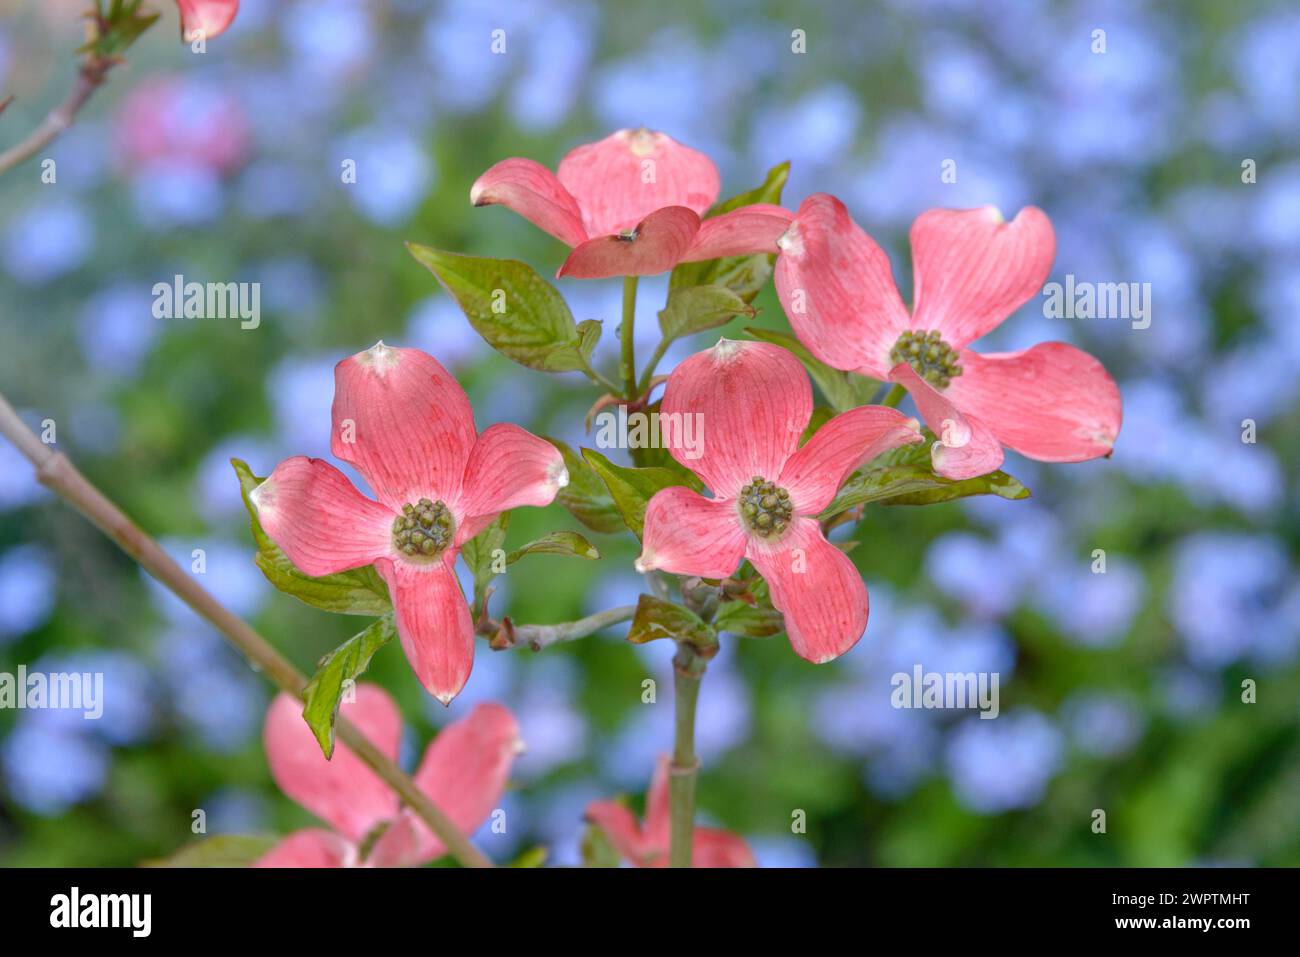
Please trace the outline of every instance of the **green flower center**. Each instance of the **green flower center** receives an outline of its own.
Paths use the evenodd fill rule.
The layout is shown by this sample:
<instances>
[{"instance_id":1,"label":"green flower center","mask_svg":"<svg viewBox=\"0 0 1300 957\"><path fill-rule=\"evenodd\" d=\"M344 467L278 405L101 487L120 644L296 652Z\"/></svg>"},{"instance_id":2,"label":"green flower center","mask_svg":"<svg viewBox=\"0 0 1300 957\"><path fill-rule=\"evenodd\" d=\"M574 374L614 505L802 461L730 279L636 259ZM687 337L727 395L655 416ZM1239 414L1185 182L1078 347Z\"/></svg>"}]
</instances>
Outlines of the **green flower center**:
<instances>
[{"instance_id":1,"label":"green flower center","mask_svg":"<svg viewBox=\"0 0 1300 957\"><path fill-rule=\"evenodd\" d=\"M411 558L436 558L452 543L454 526L450 511L442 501L433 502L427 498L421 498L417 503L404 505L401 514L393 521L392 532L394 547L404 555Z\"/></svg>"},{"instance_id":2,"label":"green flower center","mask_svg":"<svg viewBox=\"0 0 1300 957\"><path fill-rule=\"evenodd\" d=\"M959 352L943 341L938 330L925 331L904 331L890 351L890 362L895 365L902 362L908 363L918 375L937 389L945 389L953 378L962 374Z\"/></svg>"},{"instance_id":3,"label":"green flower center","mask_svg":"<svg viewBox=\"0 0 1300 957\"><path fill-rule=\"evenodd\" d=\"M747 526L761 537L780 536L787 529L793 513L792 503L788 491L759 476L754 476L751 482L742 488L738 501L739 511Z\"/></svg>"}]
</instances>

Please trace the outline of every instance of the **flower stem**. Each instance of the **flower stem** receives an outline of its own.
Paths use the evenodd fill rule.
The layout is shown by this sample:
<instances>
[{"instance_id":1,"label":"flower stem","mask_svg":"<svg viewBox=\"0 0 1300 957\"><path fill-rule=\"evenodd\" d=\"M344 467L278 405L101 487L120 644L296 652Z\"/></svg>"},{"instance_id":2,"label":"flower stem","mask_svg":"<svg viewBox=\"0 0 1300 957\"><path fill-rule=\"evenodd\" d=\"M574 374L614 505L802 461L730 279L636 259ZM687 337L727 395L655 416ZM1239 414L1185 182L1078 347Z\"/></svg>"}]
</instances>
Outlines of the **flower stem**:
<instances>
[{"instance_id":1,"label":"flower stem","mask_svg":"<svg viewBox=\"0 0 1300 957\"><path fill-rule=\"evenodd\" d=\"M157 541L144 532L78 470L64 454L50 449L25 425L4 396L0 394L0 434L9 439L34 468L38 479L84 515L152 576L218 629L253 666L282 690L300 698L307 679L261 635L223 605L189 575L164 551ZM491 863L401 769L352 723L340 715L336 724L337 737L384 780L424 821L462 865L469 867L492 867Z\"/></svg>"},{"instance_id":2,"label":"flower stem","mask_svg":"<svg viewBox=\"0 0 1300 957\"><path fill-rule=\"evenodd\" d=\"M674 658L675 721L675 741L669 778L670 834L669 861L671 867L691 867L694 826L695 794L699 765L694 745L696 712L701 679L707 662L686 643L682 641Z\"/></svg>"},{"instance_id":3,"label":"flower stem","mask_svg":"<svg viewBox=\"0 0 1300 957\"><path fill-rule=\"evenodd\" d=\"M888 407L895 408L899 405L906 392L905 388L899 384L895 384L887 393L881 402L881 404Z\"/></svg>"},{"instance_id":4,"label":"flower stem","mask_svg":"<svg viewBox=\"0 0 1300 957\"><path fill-rule=\"evenodd\" d=\"M0 174L32 157L72 125L77 114L104 80L116 60L91 55L79 68L77 82L63 102L49 112L41 123L19 143L0 154Z\"/></svg>"},{"instance_id":5,"label":"flower stem","mask_svg":"<svg viewBox=\"0 0 1300 957\"><path fill-rule=\"evenodd\" d=\"M638 387L638 395L643 396L649 391L655 370L673 341L664 337L658 344L642 374Z\"/></svg>"},{"instance_id":6,"label":"flower stem","mask_svg":"<svg viewBox=\"0 0 1300 957\"><path fill-rule=\"evenodd\" d=\"M500 622L488 622L479 627L479 633L489 635L492 650L504 650L520 646L527 646L536 651L555 643L587 637L608 627L633 618L637 607L630 605L612 608L574 621L545 625L515 625L507 619Z\"/></svg>"},{"instance_id":7,"label":"flower stem","mask_svg":"<svg viewBox=\"0 0 1300 957\"><path fill-rule=\"evenodd\" d=\"M623 297L622 310L620 374L623 379L625 398L631 402L637 398L637 390L634 341L636 296L638 281L638 276L625 276L623 282Z\"/></svg>"}]
</instances>

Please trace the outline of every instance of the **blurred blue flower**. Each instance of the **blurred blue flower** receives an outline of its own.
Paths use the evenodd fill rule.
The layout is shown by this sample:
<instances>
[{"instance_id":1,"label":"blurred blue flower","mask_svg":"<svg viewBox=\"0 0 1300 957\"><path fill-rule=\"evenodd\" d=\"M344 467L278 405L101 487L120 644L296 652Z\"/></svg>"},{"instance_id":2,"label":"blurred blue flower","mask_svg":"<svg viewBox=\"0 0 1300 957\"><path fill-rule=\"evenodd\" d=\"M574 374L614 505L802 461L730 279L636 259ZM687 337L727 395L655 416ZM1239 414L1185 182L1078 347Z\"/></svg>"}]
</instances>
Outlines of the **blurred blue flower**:
<instances>
[{"instance_id":1,"label":"blurred blue flower","mask_svg":"<svg viewBox=\"0 0 1300 957\"><path fill-rule=\"evenodd\" d=\"M33 719L68 733L95 736L112 745L122 746L136 743L148 737L154 730L156 719L154 704L156 696L152 678L145 664L135 656L123 651L77 651L47 655L29 667L29 672L52 674L102 675L102 699L95 704L102 712L98 719L87 719L85 710L72 708L52 708L32 713ZM83 706L87 693L83 690Z\"/></svg>"},{"instance_id":2,"label":"blurred blue flower","mask_svg":"<svg viewBox=\"0 0 1300 957\"><path fill-rule=\"evenodd\" d=\"M807 841L792 837L784 837L778 838L763 836L755 838L746 838L759 866L766 868L816 868L818 863L814 849Z\"/></svg>"},{"instance_id":3,"label":"blurred blue flower","mask_svg":"<svg viewBox=\"0 0 1300 957\"><path fill-rule=\"evenodd\" d=\"M1101 691L1081 691L1072 695L1061 705L1061 718L1068 730L1072 743L1081 750L1096 757L1111 758L1119 757L1131 750L1143 734L1143 718L1141 712L1132 699L1123 694Z\"/></svg>"},{"instance_id":4,"label":"blurred blue flower","mask_svg":"<svg viewBox=\"0 0 1300 957\"><path fill-rule=\"evenodd\" d=\"M1183 640L1192 663L1205 667L1220 667L1251 656L1260 649L1261 637L1276 630L1295 637L1300 623L1283 620L1285 589L1292 575L1284 545L1268 535L1209 531L1193 533L1177 545L1167 605L1168 614ZM1289 643L1294 654L1294 637Z\"/></svg>"},{"instance_id":5,"label":"blurred blue flower","mask_svg":"<svg viewBox=\"0 0 1300 957\"><path fill-rule=\"evenodd\" d=\"M153 316L150 284L142 281L128 281L122 280L102 289L91 296L83 307L78 324L78 336L83 354L90 365L111 375L123 377L133 376L149 352L162 329L162 324Z\"/></svg>"},{"instance_id":6,"label":"blurred blue flower","mask_svg":"<svg viewBox=\"0 0 1300 957\"><path fill-rule=\"evenodd\" d=\"M1062 736L1048 719L1036 711L1022 710L1003 714L995 720L968 717L953 732L947 747L946 764L955 794L962 803L977 813L990 814L1031 807L1041 801L1062 757Z\"/></svg>"},{"instance_id":7,"label":"blurred blue flower","mask_svg":"<svg viewBox=\"0 0 1300 957\"><path fill-rule=\"evenodd\" d=\"M6 440L0 443L0 512L6 511L49 498L51 493L37 481L34 470L30 464L14 446Z\"/></svg>"},{"instance_id":8,"label":"blurred blue flower","mask_svg":"<svg viewBox=\"0 0 1300 957\"><path fill-rule=\"evenodd\" d=\"M207 834L212 835L226 834L245 835L263 832L268 828L270 818L268 804L263 796L253 791L237 787L224 787L203 799L199 805L206 813Z\"/></svg>"},{"instance_id":9,"label":"blurred blue flower","mask_svg":"<svg viewBox=\"0 0 1300 957\"><path fill-rule=\"evenodd\" d=\"M343 80L358 71L369 61L373 53L374 39L369 12L365 4L352 0L299 0L282 8L281 35L283 43L293 56L297 70L319 82L331 83Z\"/></svg>"},{"instance_id":10,"label":"blurred blue flower","mask_svg":"<svg viewBox=\"0 0 1300 957\"><path fill-rule=\"evenodd\" d=\"M183 158L153 161L134 170L131 179L131 191L137 219L144 228L162 231L181 226L191 227L211 223L221 214L224 204L223 188L218 172L204 163Z\"/></svg>"},{"instance_id":11,"label":"blurred blue flower","mask_svg":"<svg viewBox=\"0 0 1300 957\"><path fill-rule=\"evenodd\" d=\"M8 793L19 804L31 812L50 817L59 816L72 806L97 795L106 781L110 760L108 747L93 738L31 721L20 721L9 736L0 745L0 764Z\"/></svg>"},{"instance_id":12,"label":"blurred blue flower","mask_svg":"<svg viewBox=\"0 0 1300 957\"><path fill-rule=\"evenodd\" d=\"M1109 647L1122 640L1128 631L1145 598L1145 581L1140 566L1116 556L1109 556L1105 573L1093 573L1089 562L1059 562L1043 578L1034 592L1036 606L1049 616L1064 635L1087 647Z\"/></svg>"},{"instance_id":13,"label":"blurred blue flower","mask_svg":"<svg viewBox=\"0 0 1300 957\"><path fill-rule=\"evenodd\" d=\"M268 476L278 462L277 454L264 439L245 435L234 435L222 439L205 454L197 469L195 479L197 507L207 520L214 523L246 515L238 479L230 461L234 457L244 460L256 476Z\"/></svg>"},{"instance_id":14,"label":"blurred blue flower","mask_svg":"<svg viewBox=\"0 0 1300 957\"><path fill-rule=\"evenodd\" d=\"M466 320L464 314L454 300L441 293L420 300L406 320L406 341L402 344L424 350L454 373L458 369L481 359L490 352L490 348Z\"/></svg>"},{"instance_id":15,"label":"blurred blue flower","mask_svg":"<svg viewBox=\"0 0 1300 957\"><path fill-rule=\"evenodd\" d=\"M409 220L434 183L434 168L426 147L412 136L398 127L372 126L349 133L335 148L335 171L345 159L355 161L356 182L345 183L342 188L364 216L381 225L393 226Z\"/></svg>"},{"instance_id":16,"label":"blurred blue flower","mask_svg":"<svg viewBox=\"0 0 1300 957\"><path fill-rule=\"evenodd\" d=\"M81 206L68 198L58 197L32 206L15 215L4 235L4 262L11 275L23 283L43 284L79 267L91 253L94 245L94 228L91 219Z\"/></svg>"},{"instance_id":17,"label":"blurred blue flower","mask_svg":"<svg viewBox=\"0 0 1300 957\"><path fill-rule=\"evenodd\" d=\"M520 128L527 131L551 130L567 116L582 88L582 81L589 64L595 29L595 11L584 4L569 4L561 16L539 18L534 24L528 44L528 68L516 83L510 96L511 114Z\"/></svg>"},{"instance_id":18,"label":"blurred blue flower","mask_svg":"<svg viewBox=\"0 0 1300 957\"><path fill-rule=\"evenodd\" d=\"M0 645L4 645L18 637L42 626L52 615L56 602L58 581L52 557L44 547L33 544L23 544L0 553Z\"/></svg>"}]
</instances>

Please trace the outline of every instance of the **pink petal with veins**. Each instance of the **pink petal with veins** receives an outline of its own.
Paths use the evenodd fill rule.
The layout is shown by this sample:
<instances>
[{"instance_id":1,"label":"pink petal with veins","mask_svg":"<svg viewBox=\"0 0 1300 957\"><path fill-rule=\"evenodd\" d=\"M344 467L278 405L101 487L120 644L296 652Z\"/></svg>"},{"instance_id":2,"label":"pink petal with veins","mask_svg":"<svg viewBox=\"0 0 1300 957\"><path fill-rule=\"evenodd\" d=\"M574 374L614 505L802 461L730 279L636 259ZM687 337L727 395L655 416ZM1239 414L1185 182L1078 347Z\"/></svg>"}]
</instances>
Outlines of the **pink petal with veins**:
<instances>
[{"instance_id":1,"label":"pink petal with veins","mask_svg":"<svg viewBox=\"0 0 1300 957\"><path fill-rule=\"evenodd\" d=\"M471 187L470 200L476 206L499 204L512 210L570 247L578 246L588 238L577 202L550 170L532 160L521 158L510 158L497 163L480 176Z\"/></svg>"},{"instance_id":2,"label":"pink petal with veins","mask_svg":"<svg viewBox=\"0 0 1300 957\"><path fill-rule=\"evenodd\" d=\"M663 132L624 129L614 133L600 141L575 148L558 164L558 180L577 201L588 236L607 236L631 228L664 207L683 206L701 216L715 201L721 187L717 169L707 155L678 143Z\"/></svg>"},{"instance_id":3,"label":"pink petal with veins","mask_svg":"<svg viewBox=\"0 0 1300 957\"><path fill-rule=\"evenodd\" d=\"M600 236L586 241L573 250L557 272L557 277L590 278L653 275L672 269L686 252L700 227L699 216L691 210L681 206L669 206L651 213L626 234Z\"/></svg>"}]
</instances>

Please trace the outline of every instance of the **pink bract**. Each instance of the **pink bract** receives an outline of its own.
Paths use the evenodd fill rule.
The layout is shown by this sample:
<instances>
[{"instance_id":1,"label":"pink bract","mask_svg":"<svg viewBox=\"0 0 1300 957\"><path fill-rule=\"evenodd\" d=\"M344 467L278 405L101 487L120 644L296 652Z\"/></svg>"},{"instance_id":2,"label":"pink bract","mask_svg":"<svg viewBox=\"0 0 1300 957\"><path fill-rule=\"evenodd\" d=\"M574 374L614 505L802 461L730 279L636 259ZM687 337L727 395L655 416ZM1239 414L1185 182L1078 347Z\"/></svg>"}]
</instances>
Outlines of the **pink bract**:
<instances>
[{"instance_id":1,"label":"pink bract","mask_svg":"<svg viewBox=\"0 0 1300 957\"><path fill-rule=\"evenodd\" d=\"M297 831L280 841L255 864L260 867L417 866L442 856L446 848L410 809L401 809L395 792L342 743L336 745L332 759L325 758L302 714L302 702L282 692L270 705L264 728L264 745L272 776L284 794L331 825L332 830L313 828ZM445 727L428 747L413 780L464 834L471 834L486 820L503 793L513 760L522 747L514 716L500 704L481 703L464 718ZM357 725L380 750L396 761L403 727L395 702L377 685L359 684L353 702L344 701L340 712ZM384 826L363 861L361 846Z\"/></svg>"},{"instance_id":2,"label":"pink bract","mask_svg":"<svg viewBox=\"0 0 1300 957\"><path fill-rule=\"evenodd\" d=\"M422 685L446 705L463 687L472 669L475 628L453 566L461 547L504 511L523 505L548 505L569 479L561 454L553 445L516 426L498 423L477 435L469 399L455 379L433 358L420 350L389 347L381 343L336 365L331 448L335 456L358 469L379 501L364 497L338 469L323 460L298 456L283 461L250 495L264 530L297 567L313 578L373 564L389 587L402 646ZM398 542L401 534L430 550L407 553Z\"/></svg>"},{"instance_id":3,"label":"pink bract","mask_svg":"<svg viewBox=\"0 0 1300 957\"><path fill-rule=\"evenodd\" d=\"M810 381L801 363L789 351L768 343L721 339L715 347L689 357L674 370L666 385L660 414L673 422L698 413L703 429L703 444L695 449L677 443L682 429L670 430L667 445L676 460L699 476L714 495L708 499L683 486L660 490L647 505L640 570L660 569L672 573L723 579L735 572L742 559L749 559L768 583L773 604L783 613L792 647L801 657L819 664L840 656L858 641L867 625L868 593L852 561L825 538L815 516L830 503L838 488L859 465L892 448L922 440L917 423L891 408L867 405L833 417L800 448L813 409ZM771 502L750 518L743 511L757 497L761 507L767 497L753 491L755 480L771 484ZM763 511L785 527L758 527Z\"/></svg>"},{"instance_id":4,"label":"pink bract","mask_svg":"<svg viewBox=\"0 0 1300 957\"><path fill-rule=\"evenodd\" d=\"M888 257L835 197L817 193L805 200L782 239L774 277L778 296L798 337L818 359L836 368L902 384L939 440L931 450L935 471L954 480L985 474L1001 466L1004 446L1041 461L1074 462L1109 455L1121 428L1122 408L1118 387L1098 360L1070 345L1053 341L1013 353L979 354L967 345L993 329L1042 288L1055 255L1055 237L1049 220L1041 210L1028 206L1007 223L993 206L967 210L933 209L918 217L910 231L914 262L914 304L910 314L894 285ZM890 357L906 332L937 333L961 372L934 382L924 378L910 362Z\"/></svg>"},{"instance_id":5,"label":"pink bract","mask_svg":"<svg viewBox=\"0 0 1300 957\"><path fill-rule=\"evenodd\" d=\"M646 816L644 828L628 807L613 801L591 802L586 811L586 817L604 832L619 855L637 867L668 867L669 861L670 825L667 757L659 757L647 797ZM720 829L697 827L693 831L692 866L698 868L736 868L757 866L753 854L743 839L733 833Z\"/></svg>"},{"instance_id":6,"label":"pink bract","mask_svg":"<svg viewBox=\"0 0 1300 957\"><path fill-rule=\"evenodd\" d=\"M623 129L598 142L577 147L562 160L556 174L531 159L513 158L496 163L472 185L470 197L474 205L503 204L574 249L556 275L589 278L659 274L681 263L738 255L777 252L775 242L792 220L789 211L771 204L755 204L704 220L700 219L717 198L721 180L710 158L658 131Z\"/></svg>"},{"instance_id":7,"label":"pink bract","mask_svg":"<svg viewBox=\"0 0 1300 957\"><path fill-rule=\"evenodd\" d=\"M206 39L214 38L224 32L235 19L239 6L239 0L176 0L181 17L181 25L182 39L187 43L200 36Z\"/></svg>"}]
</instances>

